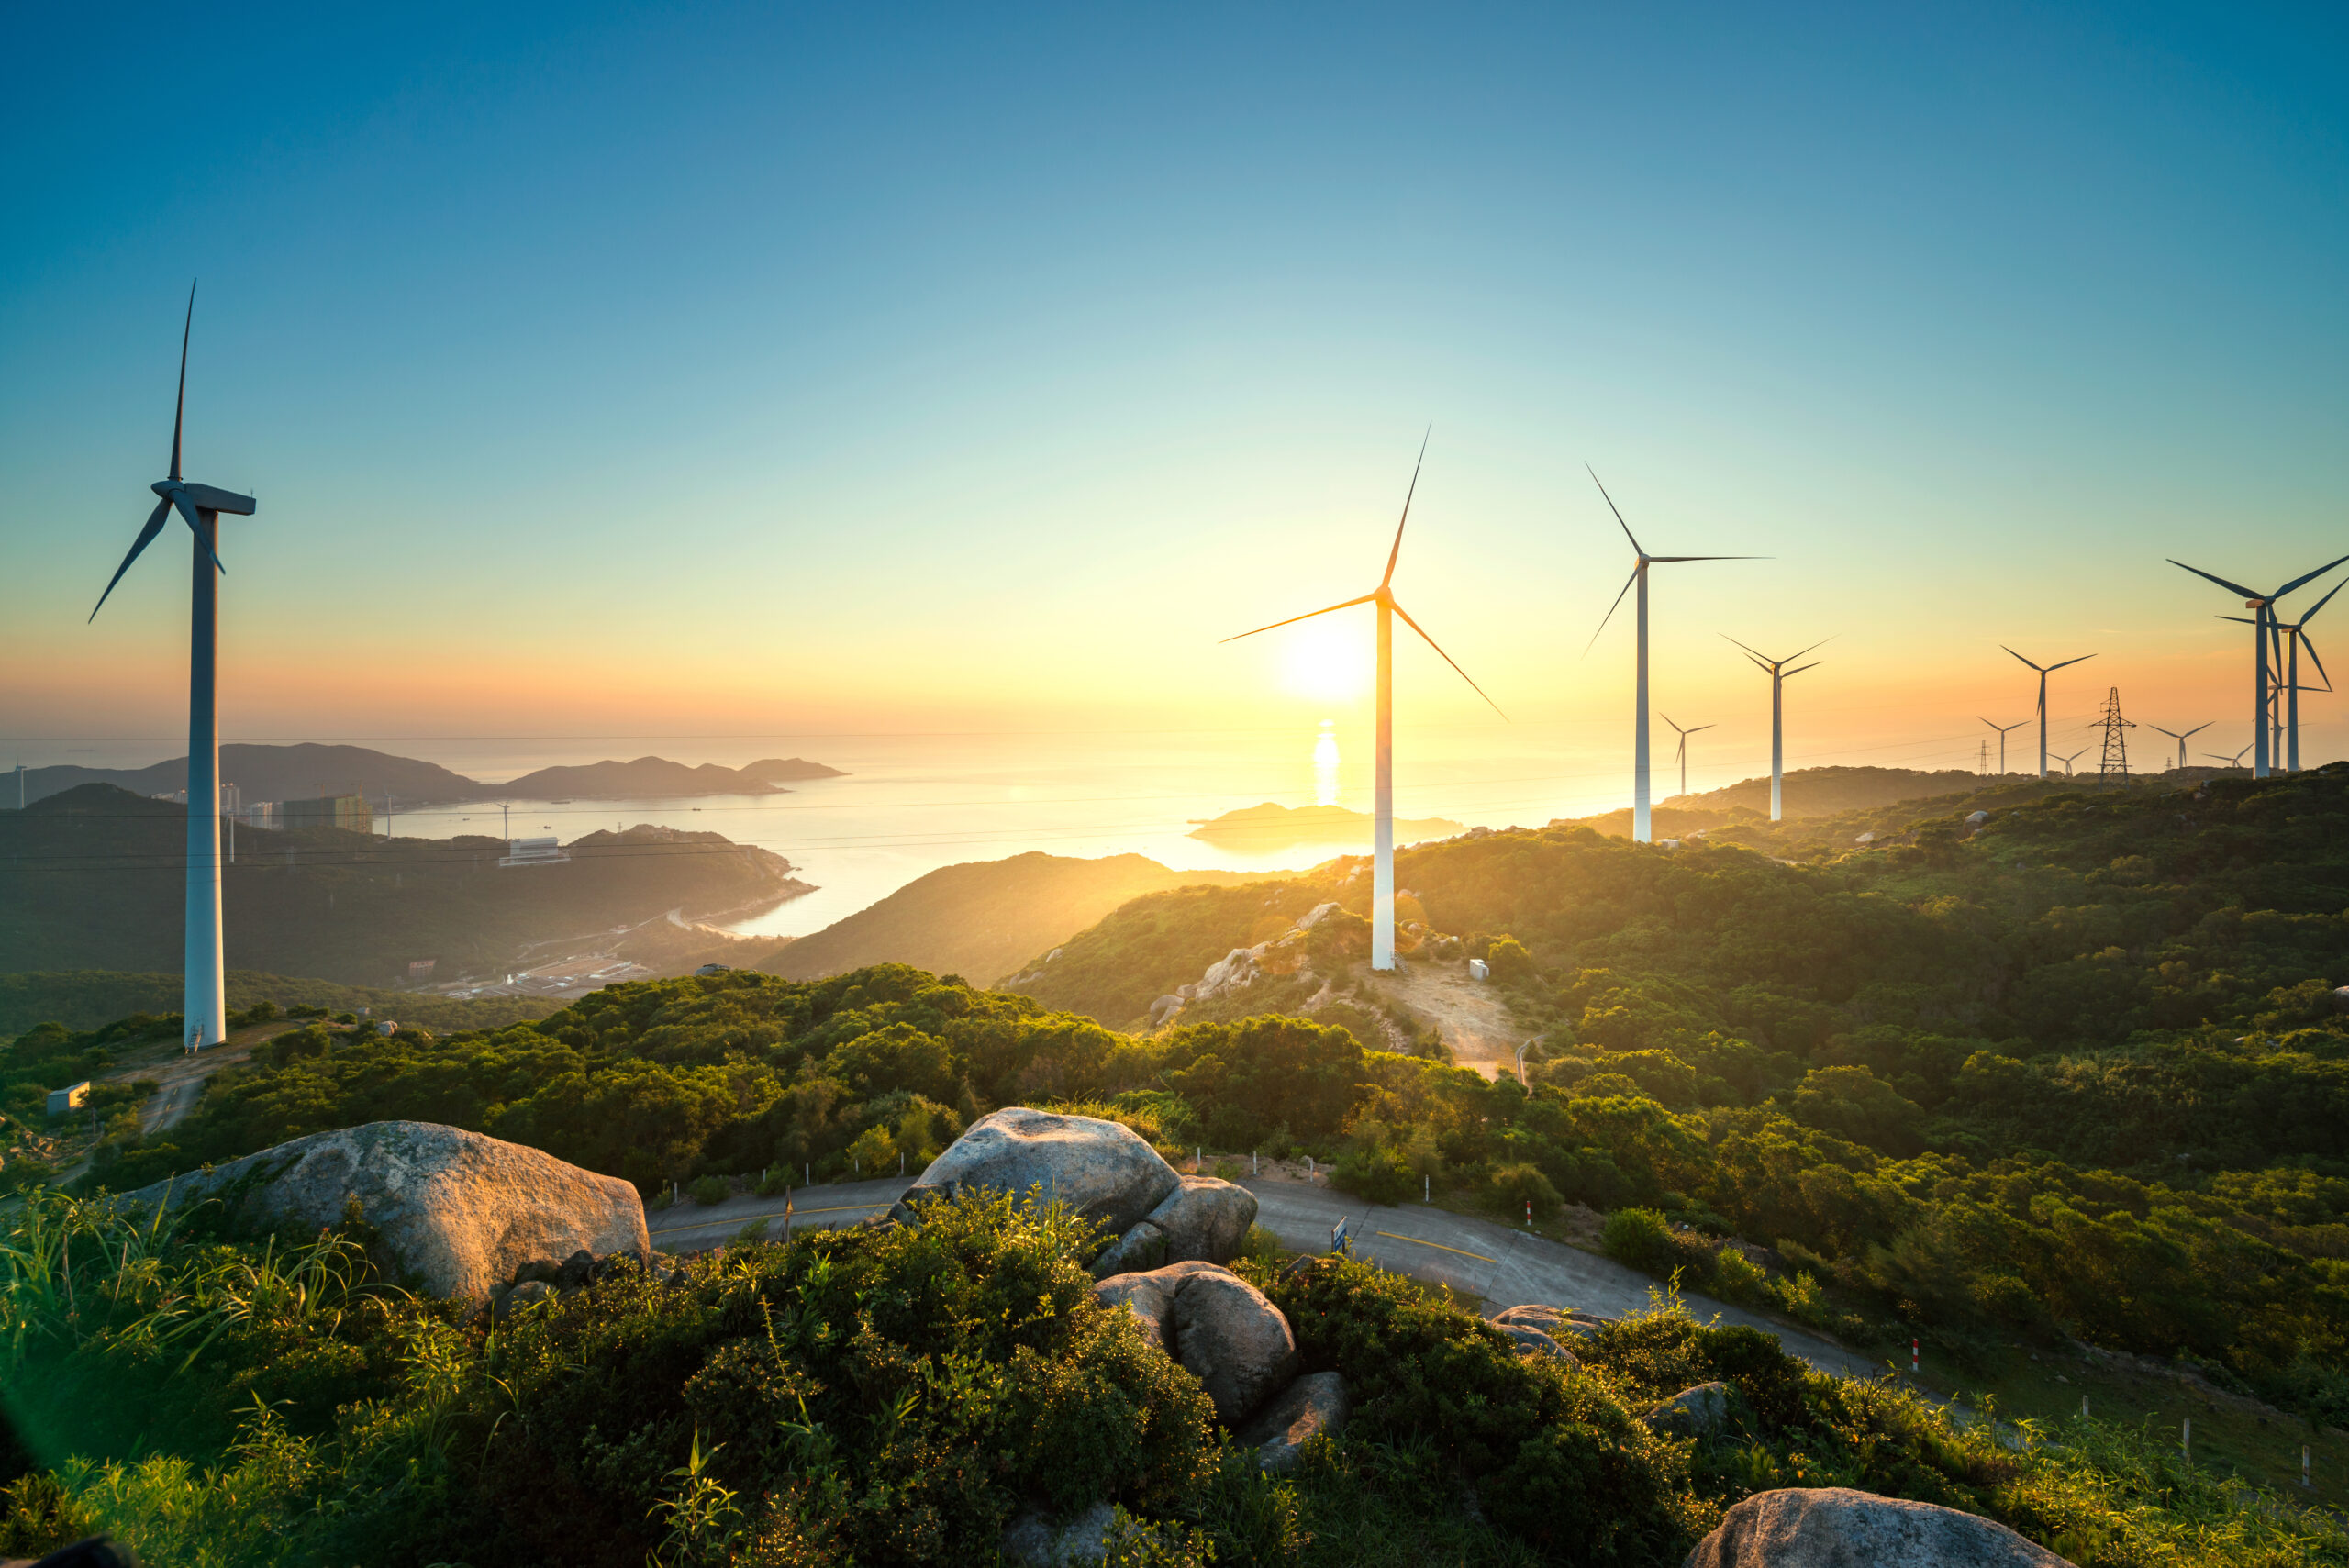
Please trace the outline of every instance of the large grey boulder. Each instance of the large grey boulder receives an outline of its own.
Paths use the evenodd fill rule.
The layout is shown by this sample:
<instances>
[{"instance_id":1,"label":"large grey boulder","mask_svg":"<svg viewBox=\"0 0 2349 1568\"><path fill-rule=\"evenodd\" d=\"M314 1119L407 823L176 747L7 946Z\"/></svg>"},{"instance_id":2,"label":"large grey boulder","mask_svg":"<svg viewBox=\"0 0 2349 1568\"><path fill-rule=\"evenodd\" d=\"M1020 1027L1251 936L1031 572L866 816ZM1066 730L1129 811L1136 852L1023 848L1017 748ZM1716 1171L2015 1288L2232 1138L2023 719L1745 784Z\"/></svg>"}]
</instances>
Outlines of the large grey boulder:
<instances>
[{"instance_id":1,"label":"large grey boulder","mask_svg":"<svg viewBox=\"0 0 2349 1568\"><path fill-rule=\"evenodd\" d=\"M1520 1326L1539 1331L1563 1345L1565 1336L1587 1337L1614 1320L1586 1312L1538 1304L1528 1304L1512 1307L1494 1316L1490 1321L1506 1332Z\"/></svg>"},{"instance_id":2,"label":"large grey boulder","mask_svg":"<svg viewBox=\"0 0 2349 1568\"><path fill-rule=\"evenodd\" d=\"M1019 1517L1008 1527L1000 1542L1003 1560L1030 1568L1063 1568L1067 1565L1099 1563L1106 1559L1116 1519L1113 1505L1102 1502L1058 1525L1049 1516L1032 1510Z\"/></svg>"},{"instance_id":3,"label":"large grey boulder","mask_svg":"<svg viewBox=\"0 0 2349 1568\"><path fill-rule=\"evenodd\" d=\"M1726 1428L1731 1417L1733 1396L1729 1385L1712 1380L1686 1389L1655 1406L1640 1418L1656 1431L1677 1436L1709 1436Z\"/></svg>"},{"instance_id":4,"label":"large grey boulder","mask_svg":"<svg viewBox=\"0 0 2349 1568\"><path fill-rule=\"evenodd\" d=\"M1046 1201L1059 1200L1075 1214L1121 1234L1146 1217L1181 1186L1181 1176L1138 1135L1119 1123L1086 1117L1058 1115L1024 1107L1006 1107L974 1122L927 1168L890 1213L902 1222L913 1219L915 1203L967 1190L991 1190L1021 1195L1038 1188Z\"/></svg>"},{"instance_id":5,"label":"large grey boulder","mask_svg":"<svg viewBox=\"0 0 2349 1568\"><path fill-rule=\"evenodd\" d=\"M386 1255L432 1296L477 1302L532 1263L561 1264L582 1250L598 1258L622 1252L648 1258L651 1249L641 1200L630 1183L589 1172L533 1149L440 1124L386 1120L305 1137L214 1168L138 1189L116 1201L123 1206L179 1207L211 1198L225 1204L231 1227L246 1229L286 1228L307 1231L339 1223L354 1195Z\"/></svg>"},{"instance_id":6,"label":"large grey boulder","mask_svg":"<svg viewBox=\"0 0 2349 1568\"><path fill-rule=\"evenodd\" d=\"M1493 1320L1494 1326L1511 1340L1513 1348L1520 1358L1544 1357L1562 1362L1569 1365L1579 1365L1578 1359L1548 1332L1522 1321L1505 1321L1505 1315Z\"/></svg>"},{"instance_id":7,"label":"large grey boulder","mask_svg":"<svg viewBox=\"0 0 2349 1568\"><path fill-rule=\"evenodd\" d=\"M1334 1371L1304 1375L1294 1380L1241 1434L1241 1441L1256 1448L1260 1468L1275 1473L1294 1468L1306 1443L1316 1436L1335 1436L1349 1418L1352 1407L1341 1375Z\"/></svg>"},{"instance_id":8,"label":"large grey boulder","mask_svg":"<svg viewBox=\"0 0 2349 1568\"><path fill-rule=\"evenodd\" d=\"M1697 1545L1683 1568L2073 1568L2070 1563L2000 1524L1954 1509L1842 1488L1777 1490L1753 1495L1728 1510L1720 1526Z\"/></svg>"},{"instance_id":9,"label":"large grey boulder","mask_svg":"<svg viewBox=\"0 0 2349 1568\"><path fill-rule=\"evenodd\" d=\"M1141 1273L1112 1276L1096 1286L1096 1297L1108 1305L1127 1305L1177 1362L1198 1377L1226 1426L1236 1426L1292 1379L1298 1360L1295 1336L1284 1314L1259 1291L1221 1266L1188 1261Z\"/></svg>"},{"instance_id":10,"label":"large grey boulder","mask_svg":"<svg viewBox=\"0 0 2349 1568\"><path fill-rule=\"evenodd\" d=\"M1170 1260L1166 1235L1154 1225L1145 1220L1128 1230L1094 1261L1090 1271L1097 1281L1115 1275L1149 1271L1163 1266Z\"/></svg>"},{"instance_id":11,"label":"large grey boulder","mask_svg":"<svg viewBox=\"0 0 2349 1568\"><path fill-rule=\"evenodd\" d=\"M1152 1211L1145 1221L1166 1238L1165 1262L1197 1261L1222 1264L1236 1256L1258 1213L1258 1199L1248 1189L1213 1177L1182 1174L1179 1188Z\"/></svg>"}]
</instances>

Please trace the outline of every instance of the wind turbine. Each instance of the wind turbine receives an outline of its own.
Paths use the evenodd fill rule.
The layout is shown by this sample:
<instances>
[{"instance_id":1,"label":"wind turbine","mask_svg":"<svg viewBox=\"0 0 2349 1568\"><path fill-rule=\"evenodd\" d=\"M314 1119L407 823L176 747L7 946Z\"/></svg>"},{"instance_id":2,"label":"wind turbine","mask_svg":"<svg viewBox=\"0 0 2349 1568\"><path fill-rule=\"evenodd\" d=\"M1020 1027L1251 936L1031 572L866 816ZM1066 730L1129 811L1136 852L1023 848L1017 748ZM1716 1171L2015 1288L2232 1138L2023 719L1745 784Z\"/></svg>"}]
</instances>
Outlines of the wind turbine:
<instances>
[{"instance_id":1,"label":"wind turbine","mask_svg":"<svg viewBox=\"0 0 2349 1568\"><path fill-rule=\"evenodd\" d=\"M2083 747L2068 756L2059 756L2058 758L2065 765L2066 776L2071 776L2074 771L2073 765L2077 756L2083 754L2088 748Z\"/></svg>"},{"instance_id":2,"label":"wind turbine","mask_svg":"<svg viewBox=\"0 0 2349 1568\"><path fill-rule=\"evenodd\" d=\"M2346 555L2292 580L2271 594L2264 595L2173 559L2169 562L2243 596L2244 607L2254 611L2254 777L2266 777L2271 770L2269 737L2269 628L2274 622L2274 603L2289 593L2348 561Z\"/></svg>"},{"instance_id":3,"label":"wind turbine","mask_svg":"<svg viewBox=\"0 0 2349 1568\"><path fill-rule=\"evenodd\" d=\"M1679 738L1675 760L1679 767L1680 778L1679 794L1684 797L1687 794L1687 748L1688 736L1717 726L1709 724L1689 728L1680 727L1666 715L1661 715L1667 725L1675 728Z\"/></svg>"},{"instance_id":4,"label":"wind turbine","mask_svg":"<svg viewBox=\"0 0 2349 1568\"><path fill-rule=\"evenodd\" d=\"M1651 842L1650 775L1650 730L1648 716L1648 573L1653 564L1723 560L1759 559L1746 556L1660 557L1648 555L1628 527L1605 488L1586 463L1586 468L1635 551L1634 569L1586 649L1594 645L1625 595L1636 584L1638 591L1636 611L1637 633L1635 697L1635 743L1632 839L1638 842Z\"/></svg>"},{"instance_id":5,"label":"wind turbine","mask_svg":"<svg viewBox=\"0 0 2349 1568\"><path fill-rule=\"evenodd\" d=\"M2185 732L2174 732L2154 725L2148 727L2178 741L2178 756L2176 765L2181 770L2188 765L2187 740L2192 735L2199 732L2200 728L2209 728L2211 721L2208 721Z\"/></svg>"},{"instance_id":6,"label":"wind turbine","mask_svg":"<svg viewBox=\"0 0 2349 1568\"><path fill-rule=\"evenodd\" d=\"M185 318L169 475L150 487L161 498L92 612L91 620L136 559L161 532L174 509L194 532L184 946L184 1018L189 1050L225 1040L225 984L222 933L217 669L217 574L226 574L217 550L219 514L249 516L255 512L254 499L184 479L181 470L185 375L195 290L193 283Z\"/></svg>"},{"instance_id":7,"label":"wind turbine","mask_svg":"<svg viewBox=\"0 0 2349 1568\"><path fill-rule=\"evenodd\" d=\"M2093 658L2094 654L2081 656L2048 666L2041 666L2004 645L2000 645L2006 651L2039 673L2037 713L2040 734L2040 761L2038 776L2043 779L2049 776L2047 734L2047 676L2054 671Z\"/></svg>"},{"instance_id":8,"label":"wind turbine","mask_svg":"<svg viewBox=\"0 0 2349 1568\"><path fill-rule=\"evenodd\" d=\"M1375 972L1390 973L1395 969L1392 746L1392 617L1398 615L1499 714L1499 707L1401 606L1391 592L1391 583L1427 442L1424 436L1384 576L1371 593L1220 640L1227 642L1362 604L1376 605L1376 701L1374 814L1374 863L1372 967Z\"/></svg>"},{"instance_id":9,"label":"wind turbine","mask_svg":"<svg viewBox=\"0 0 2349 1568\"><path fill-rule=\"evenodd\" d=\"M2006 751L2006 737L2014 728L2022 727L2031 721L2026 720L2005 726L2000 726L1982 717L1980 721L1999 734L2001 744L1999 774L2004 775L2007 772Z\"/></svg>"},{"instance_id":10,"label":"wind turbine","mask_svg":"<svg viewBox=\"0 0 2349 1568\"><path fill-rule=\"evenodd\" d=\"M2242 760L2244 752L2253 749L2250 743L2231 757L2216 753L2205 753L2212 760L2231 767L2242 767Z\"/></svg>"},{"instance_id":11,"label":"wind turbine","mask_svg":"<svg viewBox=\"0 0 2349 1568\"><path fill-rule=\"evenodd\" d=\"M2312 640L2304 630L2307 624L2349 581L2338 584L2295 622L2283 622L2269 610L2269 643L2284 676L2276 695L2281 696L2286 711L2281 717L2272 713L2276 704L2271 697L2270 735L2280 740L2284 750L2283 769L2287 772L2299 772L2298 696L2302 689L2332 692L2329 675L2324 670ZM2320 688L2303 688L2298 681L2298 656L2304 644L2325 685ZM2254 625L2244 617L2220 617L2223 619Z\"/></svg>"},{"instance_id":12,"label":"wind turbine","mask_svg":"<svg viewBox=\"0 0 2349 1568\"><path fill-rule=\"evenodd\" d=\"M1817 665L1820 662L1789 670L1784 667L1793 661L1822 645L1825 639L1784 659L1771 660L1725 634L1720 634L1746 653L1753 662L1771 677L1773 699L1771 794L1771 822L1782 821L1783 726L1782 685L1784 680Z\"/></svg>"}]
</instances>

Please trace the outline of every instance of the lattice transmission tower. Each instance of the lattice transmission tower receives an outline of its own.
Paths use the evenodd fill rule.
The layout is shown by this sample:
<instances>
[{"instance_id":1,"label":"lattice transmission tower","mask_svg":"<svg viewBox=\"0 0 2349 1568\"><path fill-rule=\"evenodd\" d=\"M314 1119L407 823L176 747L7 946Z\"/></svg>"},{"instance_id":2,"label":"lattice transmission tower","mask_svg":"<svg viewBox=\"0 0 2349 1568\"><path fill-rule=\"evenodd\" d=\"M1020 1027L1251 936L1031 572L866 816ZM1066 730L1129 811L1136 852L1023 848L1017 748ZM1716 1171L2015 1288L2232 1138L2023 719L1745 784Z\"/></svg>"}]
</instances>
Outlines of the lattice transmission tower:
<instances>
[{"instance_id":1,"label":"lattice transmission tower","mask_svg":"<svg viewBox=\"0 0 2349 1568\"><path fill-rule=\"evenodd\" d=\"M2117 685L2110 688L2099 727L2103 732L2102 751L2099 777L2128 777L2128 768L2124 730L2137 726L2122 717Z\"/></svg>"}]
</instances>

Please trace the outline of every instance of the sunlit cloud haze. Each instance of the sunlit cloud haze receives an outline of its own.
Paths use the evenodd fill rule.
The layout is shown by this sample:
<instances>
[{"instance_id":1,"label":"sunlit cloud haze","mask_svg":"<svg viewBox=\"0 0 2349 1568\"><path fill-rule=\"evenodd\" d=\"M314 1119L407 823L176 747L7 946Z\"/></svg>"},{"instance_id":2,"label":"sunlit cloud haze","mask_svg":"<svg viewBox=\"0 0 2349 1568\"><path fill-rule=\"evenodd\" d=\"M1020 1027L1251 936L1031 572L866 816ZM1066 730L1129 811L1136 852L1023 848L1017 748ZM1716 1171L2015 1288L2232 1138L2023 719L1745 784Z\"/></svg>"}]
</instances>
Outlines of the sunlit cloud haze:
<instances>
[{"instance_id":1,"label":"sunlit cloud haze","mask_svg":"<svg viewBox=\"0 0 2349 1568\"><path fill-rule=\"evenodd\" d=\"M787 738L873 734L1123 735L1280 761L1265 776L1308 801L1316 727L1333 718L1351 773L1366 758L1368 610L1224 646L1218 639L1375 585L1424 428L1434 428L1397 581L1402 602L1508 713L1506 725L1407 630L1397 654L1405 780L1481 776L1496 815L1603 808L1628 793L1630 605L1588 645L1630 563L1586 462L1654 551L1767 557L1657 568L1653 608L1657 707L1702 734L1690 781L1704 788L1767 768L1767 684L1719 634L1780 653L1834 636L1788 693L1793 761L1972 766L1982 725L2029 715L2032 677L2004 652L2095 659L2056 677L2059 751L2116 684L2130 715L2229 752L2247 740L2248 633L2167 555L2266 584L2349 550L2344 39L2337 12L2197 8L1290 7L803 9L768 7L258 14L25 12L0 136L12 241L0 255L0 728L37 764L65 737L170 737L184 724L185 535L167 536L84 628L162 473L184 291L201 273L189 391L189 473L262 500L227 528L223 707L229 740L531 736ZM2302 711L2317 760L2349 752L2348 699L2313 696Z\"/></svg>"}]
</instances>

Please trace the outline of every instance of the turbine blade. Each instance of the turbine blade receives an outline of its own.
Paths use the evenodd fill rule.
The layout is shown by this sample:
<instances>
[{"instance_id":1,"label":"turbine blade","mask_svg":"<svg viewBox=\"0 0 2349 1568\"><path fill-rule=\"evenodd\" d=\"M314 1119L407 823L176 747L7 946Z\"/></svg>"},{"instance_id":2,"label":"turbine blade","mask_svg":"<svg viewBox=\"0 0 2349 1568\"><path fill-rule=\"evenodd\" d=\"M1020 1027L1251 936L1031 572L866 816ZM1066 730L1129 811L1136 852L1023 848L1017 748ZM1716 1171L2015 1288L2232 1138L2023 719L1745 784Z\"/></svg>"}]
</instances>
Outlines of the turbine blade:
<instances>
[{"instance_id":1,"label":"turbine blade","mask_svg":"<svg viewBox=\"0 0 2349 1568\"><path fill-rule=\"evenodd\" d=\"M1634 571L1627 580L1622 590L1619 591L1618 598L1610 606L1609 609L1602 618L1591 639L1586 646L1585 656L1595 644L1614 612L1637 578L1639 571L1639 567L1635 565Z\"/></svg>"},{"instance_id":2,"label":"turbine blade","mask_svg":"<svg viewBox=\"0 0 2349 1568\"><path fill-rule=\"evenodd\" d=\"M1397 615L1451 665L1506 722L1507 716L1482 688L1408 614L1398 603L1392 606Z\"/></svg>"},{"instance_id":3,"label":"turbine blade","mask_svg":"<svg viewBox=\"0 0 2349 1568\"><path fill-rule=\"evenodd\" d=\"M2177 561L2169 557L2171 563L2189 572L2230 591L2247 600L2263 599L2265 595Z\"/></svg>"},{"instance_id":4,"label":"turbine blade","mask_svg":"<svg viewBox=\"0 0 2349 1568\"><path fill-rule=\"evenodd\" d=\"M1823 639L1793 655L1788 656L1788 662L1795 658L1798 658L1824 645L1826 641L1833 640L1841 634L1831 634L1829 638Z\"/></svg>"},{"instance_id":5,"label":"turbine blade","mask_svg":"<svg viewBox=\"0 0 2349 1568\"><path fill-rule=\"evenodd\" d=\"M1769 559L1773 557L1738 555L1719 556L1654 557L1648 558L1652 563L1671 563L1698 562Z\"/></svg>"},{"instance_id":6,"label":"turbine blade","mask_svg":"<svg viewBox=\"0 0 2349 1568\"><path fill-rule=\"evenodd\" d=\"M1718 726L1714 724L1709 724L1703 726L1694 727L1683 733L1689 734L1694 734Z\"/></svg>"},{"instance_id":7,"label":"turbine blade","mask_svg":"<svg viewBox=\"0 0 2349 1568\"><path fill-rule=\"evenodd\" d=\"M169 498L160 501L139 534L91 613L89 620L94 621L96 614L132 563L162 529L173 507Z\"/></svg>"},{"instance_id":8,"label":"turbine blade","mask_svg":"<svg viewBox=\"0 0 2349 1568\"><path fill-rule=\"evenodd\" d=\"M1417 459L1397 532L1381 585L1385 588L1390 582L1399 556L1399 550L1416 487L1416 483L1420 472L1428 441L1431 435L1431 421L1423 434L1422 445Z\"/></svg>"},{"instance_id":9,"label":"turbine blade","mask_svg":"<svg viewBox=\"0 0 2349 1568\"><path fill-rule=\"evenodd\" d=\"M1679 732L1686 733L1684 728L1670 719L1668 715L1663 714L1659 708L1658 715L1666 724Z\"/></svg>"},{"instance_id":10,"label":"turbine blade","mask_svg":"<svg viewBox=\"0 0 2349 1568\"><path fill-rule=\"evenodd\" d=\"M1364 595L1262 627L1219 640L1219 645L1239 639L1337 610L1373 601L1376 594Z\"/></svg>"},{"instance_id":11,"label":"turbine blade","mask_svg":"<svg viewBox=\"0 0 2349 1568\"><path fill-rule=\"evenodd\" d=\"M1633 544L1635 554L1643 560L1647 559L1645 551L1630 529L1602 483L1598 480L1594 471L1586 462L1586 467L1606 501L1630 542Z\"/></svg>"},{"instance_id":12,"label":"turbine blade","mask_svg":"<svg viewBox=\"0 0 2349 1568\"><path fill-rule=\"evenodd\" d=\"M1784 673L1780 679L1788 679L1795 675L1809 669L1818 667L1823 661L1812 662Z\"/></svg>"},{"instance_id":13,"label":"turbine blade","mask_svg":"<svg viewBox=\"0 0 2349 1568\"><path fill-rule=\"evenodd\" d=\"M2294 579L2277 590L2273 597L2279 598L2340 565L2344 562L2349 562L2349 556L2343 556L2325 565Z\"/></svg>"},{"instance_id":14,"label":"turbine blade","mask_svg":"<svg viewBox=\"0 0 2349 1568\"><path fill-rule=\"evenodd\" d=\"M2199 732L2201 728L2208 728L2216 721L2207 721L2203 725L2196 727L2178 738L2182 740L2188 738L2192 735Z\"/></svg>"},{"instance_id":15,"label":"turbine blade","mask_svg":"<svg viewBox=\"0 0 2349 1568\"><path fill-rule=\"evenodd\" d=\"M183 355L180 369L174 417L174 428L168 477L173 480L181 479L182 451L182 438L184 395L184 382L190 336L192 332L192 312L197 280L192 280L190 296L184 323Z\"/></svg>"},{"instance_id":16,"label":"turbine blade","mask_svg":"<svg viewBox=\"0 0 2349 1568\"><path fill-rule=\"evenodd\" d=\"M2344 578L2342 584L2337 584L2311 607L2301 615L2297 625L2303 628L2343 586L2349 586L2349 578Z\"/></svg>"},{"instance_id":17,"label":"turbine blade","mask_svg":"<svg viewBox=\"0 0 2349 1568\"><path fill-rule=\"evenodd\" d=\"M2324 670L2313 641L2303 631L2299 638L2299 645L2307 653L2318 673L2325 681L2325 689L2329 694L2332 689L2328 673Z\"/></svg>"},{"instance_id":18,"label":"turbine blade","mask_svg":"<svg viewBox=\"0 0 2349 1568\"><path fill-rule=\"evenodd\" d=\"M2184 739L2179 733L2171 731L2157 726L2148 726L2154 728L2157 733L2161 733L2173 739Z\"/></svg>"},{"instance_id":19,"label":"turbine blade","mask_svg":"<svg viewBox=\"0 0 2349 1568\"><path fill-rule=\"evenodd\" d=\"M211 541L206 538L195 507L183 494L175 492L169 499L174 503L217 569L225 576L225 569Z\"/></svg>"},{"instance_id":20,"label":"turbine blade","mask_svg":"<svg viewBox=\"0 0 2349 1568\"><path fill-rule=\"evenodd\" d=\"M2043 669L2023 656L2005 645L2000 645L2004 651L2009 651L2011 655L2031 668L2044 673Z\"/></svg>"},{"instance_id":21,"label":"turbine blade","mask_svg":"<svg viewBox=\"0 0 2349 1568\"><path fill-rule=\"evenodd\" d=\"M1764 664L1765 668L1774 662L1749 646L1724 633L1720 635Z\"/></svg>"},{"instance_id":22,"label":"turbine blade","mask_svg":"<svg viewBox=\"0 0 2349 1568\"><path fill-rule=\"evenodd\" d=\"M2096 655L2090 654L2062 662L2055 665L2045 667L2048 673L2094 658Z\"/></svg>"}]
</instances>

